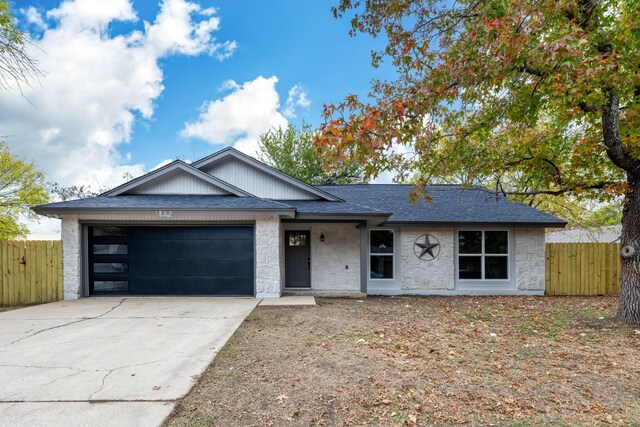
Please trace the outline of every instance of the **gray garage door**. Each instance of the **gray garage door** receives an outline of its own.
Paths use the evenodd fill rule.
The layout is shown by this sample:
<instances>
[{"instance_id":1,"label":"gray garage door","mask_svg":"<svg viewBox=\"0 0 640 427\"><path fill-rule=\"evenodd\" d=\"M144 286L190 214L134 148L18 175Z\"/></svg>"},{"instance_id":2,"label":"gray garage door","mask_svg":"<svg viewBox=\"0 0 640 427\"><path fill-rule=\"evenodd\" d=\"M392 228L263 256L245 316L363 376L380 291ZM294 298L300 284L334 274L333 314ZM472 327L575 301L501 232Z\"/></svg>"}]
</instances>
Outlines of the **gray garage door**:
<instances>
[{"instance_id":1,"label":"gray garage door","mask_svg":"<svg viewBox=\"0 0 640 427\"><path fill-rule=\"evenodd\" d=\"M150 226L138 227L102 226L89 226L89 290L92 295L128 294L133 295L212 295L229 296L254 294L254 232L252 226L186 227L170 227Z\"/></svg>"}]
</instances>

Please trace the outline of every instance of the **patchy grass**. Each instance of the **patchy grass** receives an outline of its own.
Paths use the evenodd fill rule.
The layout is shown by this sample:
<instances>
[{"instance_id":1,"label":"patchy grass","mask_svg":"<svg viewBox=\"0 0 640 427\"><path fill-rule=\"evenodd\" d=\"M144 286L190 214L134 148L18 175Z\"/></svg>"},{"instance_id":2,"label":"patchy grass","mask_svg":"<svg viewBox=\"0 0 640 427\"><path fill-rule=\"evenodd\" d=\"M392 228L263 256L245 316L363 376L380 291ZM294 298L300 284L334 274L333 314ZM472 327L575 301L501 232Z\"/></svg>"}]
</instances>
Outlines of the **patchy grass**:
<instances>
[{"instance_id":1,"label":"patchy grass","mask_svg":"<svg viewBox=\"0 0 640 427\"><path fill-rule=\"evenodd\" d=\"M320 299L318 307L258 307L241 326L167 421L166 426L245 426L360 425L383 426L408 425L500 425L517 426L552 425L640 425L640 328L614 322L616 297L403 297L399 298L370 298L363 300Z\"/></svg>"}]
</instances>

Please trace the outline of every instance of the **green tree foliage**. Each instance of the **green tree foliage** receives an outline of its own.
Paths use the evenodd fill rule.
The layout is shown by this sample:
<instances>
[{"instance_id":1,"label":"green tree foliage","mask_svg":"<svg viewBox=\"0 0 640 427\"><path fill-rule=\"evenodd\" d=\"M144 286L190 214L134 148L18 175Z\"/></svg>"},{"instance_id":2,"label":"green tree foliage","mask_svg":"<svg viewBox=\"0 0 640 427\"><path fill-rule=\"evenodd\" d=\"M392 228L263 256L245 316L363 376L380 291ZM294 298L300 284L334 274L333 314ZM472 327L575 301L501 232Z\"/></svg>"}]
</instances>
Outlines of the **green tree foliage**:
<instances>
[{"instance_id":1,"label":"green tree foliage","mask_svg":"<svg viewBox=\"0 0 640 427\"><path fill-rule=\"evenodd\" d=\"M0 0L0 88L5 89L10 89L15 83L20 89L22 85L29 85L31 81L38 78L41 74L34 59L28 55L25 49L28 40L24 33L17 28L15 20L11 14L7 0Z\"/></svg>"},{"instance_id":2,"label":"green tree foliage","mask_svg":"<svg viewBox=\"0 0 640 427\"><path fill-rule=\"evenodd\" d=\"M34 219L38 217L29 208L34 205L45 203L49 200L44 175L40 172L36 171L33 164L28 164L13 156L4 144L0 142L0 240L6 240L24 237L29 233L25 225L20 223L21 217Z\"/></svg>"},{"instance_id":3,"label":"green tree foliage","mask_svg":"<svg viewBox=\"0 0 640 427\"><path fill-rule=\"evenodd\" d=\"M313 141L315 134L310 125L304 123L301 129L297 129L292 123L285 129L273 129L261 135L259 144L261 151L260 160L273 167L303 182L314 185L360 183L362 182L362 168L356 161L336 161L332 163L331 169L325 170L322 164L322 155L314 148Z\"/></svg>"},{"instance_id":4,"label":"green tree foliage","mask_svg":"<svg viewBox=\"0 0 640 427\"><path fill-rule=\"evenodd\" d=\"M622 215L622 201L613 201L615 202L608 203L598 207L590 212L591 213L585 217L585 225L588 227L595 227L619 225L621 223Z\"/></svg>"},{"instance_id":5,"label":"green tree foliage","mask_svg":"<svg viewBox=\"0 0 640 427\"><path fill-rule=\"evenodd\" d=\"M365 175L372 176L383 170L396 170L401 176L417 171L420 185L432 182L435 177L465 176L468 182L489 177L496 190L520 198L544 196L588 198L604 201L624 195L621 296L618 315L621 320L640 323L640 103L640 8L637 0L343 0L333 9L336 17L351 16L352 35L359 33L387 37L385 50L373 53L373 65L389 59L398 73L394 81L372 81L371 103L350 95L341 104L325 106L325 122L317 141L328 164L351 154L365 162Z\"/></svg>"}]
</instances>

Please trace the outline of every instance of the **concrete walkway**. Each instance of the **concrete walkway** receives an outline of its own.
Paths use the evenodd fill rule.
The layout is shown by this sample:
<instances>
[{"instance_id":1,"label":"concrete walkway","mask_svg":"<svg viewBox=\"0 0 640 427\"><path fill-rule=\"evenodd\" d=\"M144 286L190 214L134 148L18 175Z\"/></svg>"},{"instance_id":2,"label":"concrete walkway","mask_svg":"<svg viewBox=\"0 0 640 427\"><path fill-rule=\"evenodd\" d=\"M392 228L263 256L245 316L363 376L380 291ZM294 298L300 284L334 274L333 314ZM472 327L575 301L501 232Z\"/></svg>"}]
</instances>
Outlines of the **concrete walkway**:
<instances>
[{"instance_id":1,"label":"concrete walkway","mask_svg":"<svg viewBox=\"0 0 640 427\"><path fill-rule=\"evenodd\" d=\"M158 426L171 411L177 399L185 395L219 350L260 300L249 298L94 298L75 301L64 301L0 313L0 426Z\"/></svg>"}]
</instances>

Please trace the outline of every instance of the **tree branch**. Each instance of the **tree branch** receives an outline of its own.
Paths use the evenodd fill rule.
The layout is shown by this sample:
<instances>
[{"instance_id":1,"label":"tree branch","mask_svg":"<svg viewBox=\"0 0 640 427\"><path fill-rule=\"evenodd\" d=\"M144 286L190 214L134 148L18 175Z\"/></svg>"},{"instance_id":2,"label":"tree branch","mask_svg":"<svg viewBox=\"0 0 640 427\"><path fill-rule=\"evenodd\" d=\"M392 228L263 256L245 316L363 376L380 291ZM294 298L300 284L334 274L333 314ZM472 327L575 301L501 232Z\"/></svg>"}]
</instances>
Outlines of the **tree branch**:
<instances>
[{"instance_id":1,"label":"tree branch","mask_svg":"<svg viewBox=\"0 0 640 427\"><path fill-rule=\"evenodd\" d=\"M640 176L640 162L628 154L623 148L621 138L619 126L619 95L611 90L608 94L607 104L602 109L602 125L604 138L603 138L607 154L614 164L624 170L636 176Z\"/></svg>"},{"instance_id":2,"label":"tree branch","mask_svg":"<svg viewBox=\"0 0 640 427\"><path fill-rule=\"evenodd\" d=\"M578 104L578 105L581 110L586 113L597 111L600 111L602 108L602 106L596 105L588 105L583 101Z\"/></svg>"},{"instance_id":3,"label":"tree branch","mask_svg":"<svg viewBox=\"0 0 640 427\"><path fill-rule=\"evenodd\" d=\"M506 195L517 196L524 196L547 195L560 195L569 193L577 191L577 188L580 188L584 190L594 190L606 188L617 185L621 184L621 182L615 181L603 181L591 185L570 187L554 190L540 190L518 191L507 191L502 193Z\"/></svg>"}]
</instances>

